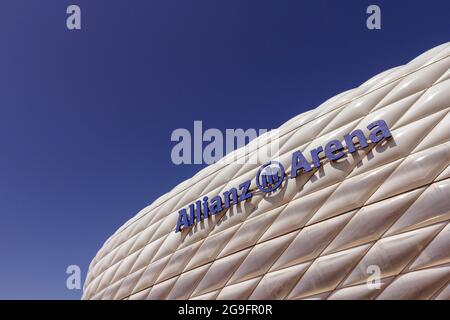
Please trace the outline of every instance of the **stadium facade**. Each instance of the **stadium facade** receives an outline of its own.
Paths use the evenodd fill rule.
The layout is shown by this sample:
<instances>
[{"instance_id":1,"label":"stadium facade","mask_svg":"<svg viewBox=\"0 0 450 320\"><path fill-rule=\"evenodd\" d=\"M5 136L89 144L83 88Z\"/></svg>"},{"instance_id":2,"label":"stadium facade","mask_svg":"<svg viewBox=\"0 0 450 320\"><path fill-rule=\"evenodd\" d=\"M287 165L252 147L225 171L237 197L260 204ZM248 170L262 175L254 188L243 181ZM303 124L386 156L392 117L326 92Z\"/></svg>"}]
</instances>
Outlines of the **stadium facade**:
<instances>
[{"instance_id":1,"label":"stadium facade","mask_svg":"<svg viewBox=\"0 0 450 320\"><path fill-rule=\"evenodd\" d=\"M430 50L405 65L385 71L356 88L333 97L315 109L299 115L282 125L275 136L268 132L201 171L152 203L127 222L108 239L92 261L84 286L83 299L450 299L450 42ZM269 163L254 162L254 157L276 142L278 149Z\"/></svg>"}]
</instances>

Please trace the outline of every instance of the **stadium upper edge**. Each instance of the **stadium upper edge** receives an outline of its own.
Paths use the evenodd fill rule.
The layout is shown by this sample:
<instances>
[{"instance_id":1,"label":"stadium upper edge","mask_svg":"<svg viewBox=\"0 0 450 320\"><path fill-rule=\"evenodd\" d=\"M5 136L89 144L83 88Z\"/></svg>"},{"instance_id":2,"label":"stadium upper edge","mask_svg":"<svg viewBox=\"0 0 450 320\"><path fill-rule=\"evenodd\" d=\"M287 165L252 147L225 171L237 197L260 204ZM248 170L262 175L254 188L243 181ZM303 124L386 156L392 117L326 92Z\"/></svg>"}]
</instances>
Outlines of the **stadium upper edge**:
<instances>
[{"instance_id":1,"label":"stadium upper edge","mask_svg":"<svg viewBox=\"0 0 450 320\"><path fill-rule=\"evenodd\" d=\"M445 43L426 52L407 64L382 72L356 88L344 92L326 101L317 108L294 117L279 128L276 141L279 148L274 156L286 169L288 177L293 152L300 150L310 162L310 150L358 129L369 135L368 125L380 119L386 122L393 137L379 143L368 141L368 145L333 161L322 157L321 166L292 178L286 177L279 189L271 193L254 192L253 196L176 233L179 211L206 197L213 198L249 179L254 190L256 176L261 166L250 159L274 140L269 131L183 182L145 208L116 231L105 243L91 262L84 286L83 299L446 299L450 299L450 106L450 43ZM227 160L231 157L246 159L245 164Z\"/></svg>"}]
</instances>

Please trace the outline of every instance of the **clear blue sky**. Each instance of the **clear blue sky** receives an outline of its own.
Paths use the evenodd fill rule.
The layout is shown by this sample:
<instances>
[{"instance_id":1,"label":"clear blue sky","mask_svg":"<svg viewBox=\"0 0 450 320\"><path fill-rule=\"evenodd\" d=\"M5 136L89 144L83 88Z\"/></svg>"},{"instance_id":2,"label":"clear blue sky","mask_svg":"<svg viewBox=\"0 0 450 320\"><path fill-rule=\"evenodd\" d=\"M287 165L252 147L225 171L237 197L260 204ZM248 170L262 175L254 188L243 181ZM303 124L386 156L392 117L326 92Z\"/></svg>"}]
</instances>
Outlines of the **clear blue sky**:
<instances>
[{"instance_id":1,"label":"clear blue sky","mask_svg":"<svg viewBox=\"0 0 450 320\"><path fill-rule=\"evenodd\" d=\"M450 40L450 1L324 1L198 0L106 1L62 0L46 1L1 0L0 9L0 298L79 299L81 291L67 291L65 268L71 264L80 264L85 278L89 263L103 243L120 225L158 197L199 170L199 165L174 166L170 158L171 147L170 134L175 128L192 128L194 120L202 120L206 128L275 128L294 116L317 106L329 97L356 86L385 69L405 63L430 48ZM72 32L65 29L66 6L77 3L82 9L82 31ZM365 28L366 8L374 2L382 8L382 30L370 31Z\"/></svg>"}]
</instances>

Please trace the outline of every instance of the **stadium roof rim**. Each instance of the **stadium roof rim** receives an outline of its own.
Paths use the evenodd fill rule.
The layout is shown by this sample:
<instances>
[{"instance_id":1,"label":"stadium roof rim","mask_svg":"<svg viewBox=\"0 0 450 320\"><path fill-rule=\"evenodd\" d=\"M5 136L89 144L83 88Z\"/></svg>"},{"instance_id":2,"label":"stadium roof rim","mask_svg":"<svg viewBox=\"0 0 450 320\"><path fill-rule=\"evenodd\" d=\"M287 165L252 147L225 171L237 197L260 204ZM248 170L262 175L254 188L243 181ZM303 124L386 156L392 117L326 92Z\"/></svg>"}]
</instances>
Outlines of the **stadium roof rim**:
<instances>
[{"instance_id":1,"label":"stadium roof rim","mask_svg":"<svg viewBox=\"0 0 450 320\"><path fill-rule=\"evenodd\" d=\"M417 72L443 60L450 57L450 54L447 55L435 60L401 76L397 77L390 81L369 91L355 97L333 109L307 121L306 122L294 127L287 131L283 133L282 137L283 136L315 120L328 114L333 111L338 110L344 107L348 104L369 94L387 86L390 84ZM134 217L135 219L129 223L126 223L119 228L111 237L128 228L131 224L133 222L140 220L148 211L138 216L136 215L129 219L132 220ZM150 209L153 210L161 206L169 200L165 199ZM209 173L209 175L217 172L228 166L230 164L225 164L225 165ZM178 192L183 192L192 186L192 183L187 186ZM348 91L348 90L342 93L332 97L325 101L324 103L330 99L336 98L338 96ZM146 206L145 208L158 201L159 198L154 201ZM205 176L194 182L197 183L208 176ZM384 71L387 72L399 67L395 67ZM420 56L407 63L408 64L415 61ZM308 112L312 111L319 107L317 107L309 110L305 112ZM172 191L175 187L169 191L161 196L161 197ZM237 159L240 159L243 157L248 156L245 154ZM368 81L364 82L361 86L371 80L369 79ZM441 46L443 46L450 44L446 43ZM105 243L109 242L109 237L108 239ZM259 149L259 147L254 150L255 151ZM201 170L196 173L197 174L201 172ZM439 53L444 50L443 48ZM378 74L373 77L379 76ZM204 167L206 168L210 166Z\"/></svg>"}]
</instances>

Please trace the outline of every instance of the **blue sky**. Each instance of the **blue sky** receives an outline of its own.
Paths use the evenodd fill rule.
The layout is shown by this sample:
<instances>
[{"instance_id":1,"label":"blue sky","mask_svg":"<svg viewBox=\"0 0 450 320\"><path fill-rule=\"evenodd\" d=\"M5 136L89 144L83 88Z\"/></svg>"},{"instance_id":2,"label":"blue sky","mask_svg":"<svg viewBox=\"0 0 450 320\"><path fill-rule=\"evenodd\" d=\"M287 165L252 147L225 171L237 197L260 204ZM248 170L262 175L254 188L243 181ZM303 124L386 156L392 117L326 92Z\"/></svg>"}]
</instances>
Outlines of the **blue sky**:
<instances>
[{"instance_id":1,"label":"blue sky","mask_svg":"<svg viewBox=\"0 0 450 320\"><path fill-rule=\"evenodd\" d=\"M103 243L120 225L158 197L199 170L201 165L173 165L169 154L174 144L170 140L171 132L178 127L192 129L194 120L202 120L204 128L275 128L296 115L317 106L331 96L357 86L379 72L407 62L426 50L450 40L449 1L316 1L179 0L125 1L3 0L0 4L0 253L0 299L79 299L82 291L65 289L66 267L74 263L81 267L84 281L89 263ZM82 31L66 30L66 6L78 3L82 12ZM370 31L365 27L367 5L378 4L382 11L382 30Z\"/></svg>"}]
</instances>

